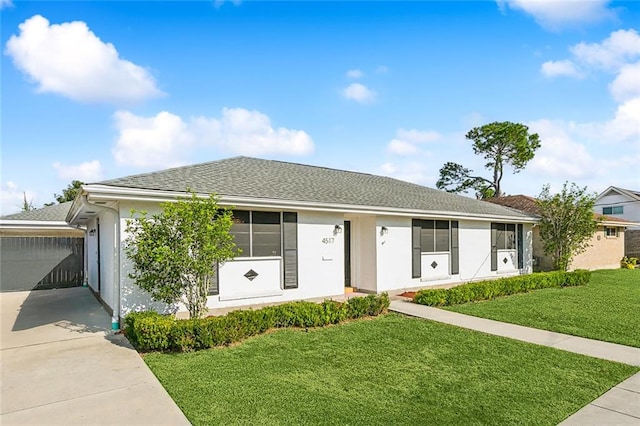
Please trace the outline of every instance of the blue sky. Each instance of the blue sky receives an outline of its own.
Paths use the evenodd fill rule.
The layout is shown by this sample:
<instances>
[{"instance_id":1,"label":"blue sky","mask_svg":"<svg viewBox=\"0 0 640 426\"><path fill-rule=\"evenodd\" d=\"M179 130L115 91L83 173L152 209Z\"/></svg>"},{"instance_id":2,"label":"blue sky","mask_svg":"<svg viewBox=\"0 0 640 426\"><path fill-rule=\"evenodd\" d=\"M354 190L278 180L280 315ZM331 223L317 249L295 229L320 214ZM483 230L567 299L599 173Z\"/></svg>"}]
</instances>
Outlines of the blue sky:
<instances>
[{"instance_id":1,"label":"blue sky","mask_svg":"<svg viewBox=\"0 0 640 426\"><path fill-rule=\"evenodd\" d=\"M451 160L488 175L464 135L470 128L494 121L523 122L540 135L543 145L523 172L504 175L503 188L506 193L537 195L546 182L558 189L566 179L597 192L613 185L640 190L640 1L529 0L422 2L149 2L28 2L1 0L1 72L2 214L19 211L24 191L36 207L53 199L73 178L91 182L174 166L246 155L387 175L434 187L440 166Z\"/></svg>"}]
</instances>

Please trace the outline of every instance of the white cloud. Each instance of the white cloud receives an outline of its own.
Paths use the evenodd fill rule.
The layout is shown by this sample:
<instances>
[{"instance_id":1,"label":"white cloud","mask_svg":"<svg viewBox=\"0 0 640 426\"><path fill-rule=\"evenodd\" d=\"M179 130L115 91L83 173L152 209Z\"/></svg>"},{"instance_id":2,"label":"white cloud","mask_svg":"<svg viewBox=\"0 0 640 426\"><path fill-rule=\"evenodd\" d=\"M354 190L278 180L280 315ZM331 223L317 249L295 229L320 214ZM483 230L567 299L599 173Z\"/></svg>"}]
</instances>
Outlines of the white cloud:
<instances>
[{"instance_id":1,"label":"white cloud","mask_svg":"<svg viewBox=\"0 0 640 426\"><path fill-rule=\"evenodd\" d=\"M420 131L416 129L405 129L401 128L396 131L396 138L407 141L411 143L425 143L438 141L442 137L438 132L430 130L426 131Z\"/></svg>"},{"instance_id":2,"label":"white cloud","mask_svg":"<svg viewBox=\"0 0 640 426\"><path fill-rule=\"evenodd\" d=\"M543 119L528 124L531 131L540 134L541 146L528 167L539 174L567 180L581 179L593 174L595 166L593 159L584 145L576 142L572 139L570 132L573 124Z\"/></svg>"},{"instance_id":3,"label":"white cloud","mask_svg":"<svg viewBox=\"0 0 640 426\"><path fill-rule=\"evenodd\" d=\"M394 139L388 143L388 151L393 154L404 156L416 155L420 153L419 147L415 145L408 142L396 139Z\"/></svg>"},{"instance_id":4,"label":"white cloud","mask_svg":"<svg viewBox=\"0 0 640 426\"><path fill-rule=\"evenodd\" d=\"M357 79L362 77L365 75L364 74L361 70L357 69L351 69L346 72L346 76L349 78Z\"/></svg>"},{"instance_id":5,"label":"white cloud","mask_svg":"<svg viewBox=\"0 0 640 426\"><path fill-rule=\"evenodd\" d=\"M285 128L273 128L269 117L258 111L252 111L241 108L224 108L221 119L200 117L194 119L193 124L197 131L198 139L208 146L215 146L225 151L248 155L276 154L293 155L308 155L314 151L314 145L310 136L304 131Z\"/></svg>"},{"instance_id":6,"label":"white cloud","mask_svg":"<svg viewBox=\"0 0 640 426\"><path fill-rule=\"evenodd\" d=\"M27 189L21 188L18 185L11 181L6 181L0 185L0 214L3 215L19 212L23 205L25 195L26 195L27 201L33 203L36 196L36 193Z\"/></svg>"},{"instance_id":7,"label":"white cloud","mask_svg":"<svg viewBox=\"0 0 640 426\"><path fill-rule=\"evenodd\" d=\"M620 30L612 32L608 38L599 43L588 43L582 42L570 48L574 60L587 66L615 72L631 60L640 56L640 36L637 31L633 29L627 30Z\"/></svg>"},{"instance_id":8,"label":"white cloud","mask_svg":"<svg viewBox=\"0 0 640 426\"><path fill-rule=\"evenodd\" d=\"M555 62L575 64L586 72L606 71L616 75L609 85L609 89L613 98L618 104L615 116L608 121L573 124L574 129L584 139L597 139L605 143L628 142L640 144L640 36L635 29L614 31L606 39L599 43L580 43L570 48L572 59ZM545 74L545 66L549 63L544 63L541 71Z\"/></svg>"},{"instance_id":9,"label":"white cloud","mask_svg":"<svg viewBox=\"0 0 640 426\"><path fill-rule=\"evenodd\" d=\"M119 134L112 152L117 163L121 165L129 165L138 167L161 166L176 166L181 164L180 160L193 145L194 137L190 132L187 124L178 115L163 111L152 117L143 117L137 116L127 111L119 111L114 114L115 124Z\"/></svg>"},{"instance_id":10,"label":"white cloud","mask_svg":"<svg viewBox=\"0 0 640 426\"><path fill-rule=\"evenodd\" d=\"M261 112L248 110L241 108L224 108L221 117L193 117L186 121L177 115L164 111L152 117L140 117L126 111L119 111L114 116L119 134L113 149L113 154L118 164L140 167L166 167L178 165L184 162L193 150L199 148L215 148L227 153L234 153L246 155L280 154L287 155L306 155L314 152L314 145L310 136L304 131L285 128L274 128L269 117Z\"/></svg>"},{"instance_id":11,"label":"white cloud","mask_svg":"<svg viewBox=\"0 0 640 426\"><path fill-rule=\"evenodd\" d=\"M74 165L66 165L56 161L52 166L57 172L58 178L68 180L77 180L89 183L98 181L103 179L103 171L102 166L98 160L94 160Z\"/></svg>"},{"instance_id":12,"label":"white cloud","mask_svg":"<svg viewBox=\"0 0 640 426\"><path fill-rule=\"evenodd\" d=\"M572 61L568 60L563 60L559 61L548 61L543 63L541 71L547 77L565 76L577 78L582 78L584 75L576 66Z\"/></svg>"},{"instance_id":13,"label":"white cloud","mask_svg":"<svg viewBox=\"0 0 640 426\"><path fill-rule=\"evenodd\" d=\"M496 0L499 8L503 13L506 12L507 8L521 11L532 16L538 24L547 29L556 30L566 26L572 26L615 18L616 12L608 7L610 0Z\"/></svg>"},{"instance_id":14,"label":"white cloud","mask_svg":"<svg viewBox=\"0 0 640 426\"><path fill-rule=\"evenodd\" d=\"M368 88L364 85L359 83L352 83L343 90L342 94L346 99L353 100L362 104L371 103L376 99L376 93Z\"/></svg>"},{"instance_id":15,"label":"white cloud","mask_svg":"<svg viewBox=\"0 0 640 426\"><path fill-rule=\"evenodd\" d=\"M14 7L12 0L0 0L0 10L3 10L7 8L11 8Z\"/></svg>"},{"instance_id":16,"label":"white cloud","mask_svg":"<svg viewBox=\"0 0 640 426\"><path fill-rule=\"evenodd\" d=\"M594 128L593 134L597 135L602 141L618 143L628 142L637 148L640 148L640 95L627 101L618 106L616 113L614 118L602 124L593 126Z\"/></svg>"},{"instance_id":17,"label":"white cloud","mask_svg":"<svg viewBox=\"0 0 640 426\"><path fill-rule=\"evenodd\" d=\"M431 142L437 141L441 139L441 135L437 132L429 130L430 131L420 131L416 129L405 129L401 128L397 129L395 138L390 141L386 149L392 154L404 156L410 156L420 154L429 154L421 149L420 145Z\"/></svg>"},{"instance_id":18,"label":"white cloud","mask_svg":"<svg viewBox=\"0 0 640 426\"><path fill-rule=\"evenodd\" d=\"M85 22L77 21L51 25L47 19L36 14L19 25L20 35L12 35L6 45L5 54L12 58L15 66L37 84L37 91L44 93L56 93L77 101L118 103L140 101L147 98L162 95L150 73L144 68L121 58L115 47L110 43L104 43L90 30Z\"/></svg>"},{"instance_id":19,"label":"white cloud","mask_svg":"<svg viewBox=\"0 0 640 426\"><path fill-rule=\"evenodd\" d=\"M620 102L624 102L640 96L640 62L623 66L614 80L609 86L610 91L616 101Z\"/></svg>"},{"instance_id":20,"label":"white cloud","mask_svg":"<svg viewBox=\"0 0 640 426\"><path fill-rule=\"evenodd\" d=\"M428 165L421 161L411 161L398 164L388 162L381 165L379 171L383 175L405 181L423 185L427 184L434 178L428 174L429 169Z\"/></svg>"}]
</instances>

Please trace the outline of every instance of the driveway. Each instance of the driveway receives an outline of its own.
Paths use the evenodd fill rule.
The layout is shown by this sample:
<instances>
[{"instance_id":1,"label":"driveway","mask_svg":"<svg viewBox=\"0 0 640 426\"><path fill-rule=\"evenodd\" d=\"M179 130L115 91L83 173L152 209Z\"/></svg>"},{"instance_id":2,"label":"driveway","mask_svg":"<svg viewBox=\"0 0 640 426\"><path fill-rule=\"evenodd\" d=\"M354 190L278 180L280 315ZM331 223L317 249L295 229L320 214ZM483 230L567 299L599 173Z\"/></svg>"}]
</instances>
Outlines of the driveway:
<instances>
[{"instance_id":1,"label":"driveway","mask_svg":"<svg viewBox=\"0 0 640 426\"><path fill-rule=\"evenodd\" d=\"M155 424L190 424L137 353L121 335L114 335L110 330L110 318L86 287L26 292L0 293L0 425L21 424Z\"/></svg>"}]
</instances>

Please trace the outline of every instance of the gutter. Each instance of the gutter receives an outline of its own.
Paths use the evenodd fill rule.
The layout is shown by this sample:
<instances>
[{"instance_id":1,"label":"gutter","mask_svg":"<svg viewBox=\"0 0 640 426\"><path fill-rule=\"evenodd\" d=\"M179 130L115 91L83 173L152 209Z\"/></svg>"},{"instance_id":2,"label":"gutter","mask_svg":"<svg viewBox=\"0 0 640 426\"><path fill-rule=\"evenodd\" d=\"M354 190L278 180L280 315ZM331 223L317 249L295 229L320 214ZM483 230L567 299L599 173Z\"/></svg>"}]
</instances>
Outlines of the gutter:
<instances>
[{"instance_id":1,"label":"gutter","mask_svg":"<svg viewBox=\"0 0 640 426\"><path fill-rule=\"evenodd\" d=\"M93 204L88 202L86 193L78 196L83 206L109 211L114 216L114 243L113 248L115 257L114 262L113 294L112 321L111 320L112 330L116 331L120 329L120 309L121 305L120 294L120 249L119 245L120 237L120 222L119 211L113 208L102 205Z\"/></svg>"},{"instance_id":2,"label":"gutter","mask_svg":"<svg viewBox=\"0 0 640 426\"><path fill-rule=\"evenodd\" d=\"M286 208L300 210L345 213L397 216L447 218L460 220L499 221L514 223L537 223L539 219L515 210L516 215L487 214L475 213L464 213L452 211L445 211L423 210L412 208L405 208L328 203L247 197L232 196L218 194L220 205L232 205L238 208L245 207L281 209ZM147 190L134 188L114 187L103 185L89 185L82 188L91 192L91 200L160 202L175 201L179 197L189 195L181 192L157 190ZM197 193L198 197L207 197L209 194Z\"/></svg>"}]
</instances>

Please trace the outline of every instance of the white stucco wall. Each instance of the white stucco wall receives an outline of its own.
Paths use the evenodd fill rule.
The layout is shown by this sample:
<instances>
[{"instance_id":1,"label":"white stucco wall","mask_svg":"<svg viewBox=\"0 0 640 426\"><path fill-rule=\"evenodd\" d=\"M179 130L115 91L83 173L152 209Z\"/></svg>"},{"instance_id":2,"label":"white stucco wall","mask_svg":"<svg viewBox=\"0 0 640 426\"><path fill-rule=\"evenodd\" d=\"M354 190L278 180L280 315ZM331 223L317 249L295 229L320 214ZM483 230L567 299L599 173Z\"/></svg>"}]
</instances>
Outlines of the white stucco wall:
<instances>
[{"instance_id":1,"label":"white stucco wall","mask_svg":"<svg viewBox=\"0 0 640 426\"><path fill-rule=\"evenodd\" d=\"M105 212L99 215L100 223L100 246L100 296L107 305L112 308L114 307L114 289L115 259L114 255L115 233L115 221L114 215L108 212Z\"/></svg>"},{"instance_id":2,"label":"white stucco wall","mask_svg":"<svg viewBox=\"0 0 640 426\"><path fill-rule=\"evenodd\" d=\"M208 297L207 306L212 309L267 303L272 303L322 297L338 296L344 293L344 232L335 232L335 225L339 225L343 228L344 220L342 214L303 212L298 212L298 289L283 289L282 257L273 257L239 258L220 267L219 294ZM179 310L185 310L183 306L171 307L152 301L149 295L134 284L128 275L133 269L121 246L122 316L133 310L155 309L163 312ZM144 210L151 214L160 212L159 206L146 203L121 203L121 237L123 242L127 239L126 225L131 209ZM254 270L259 275L251 282L243 275L250 270Z\"/></svg>"},{"instance_id":3,"label":"white stucco wall","mask_svg":"<svg viewBox=\"0 0 640 426\"><path fill-rule=\"evenodd\" d=\"M85 237L87 262L86 261L87 277L87 283L96 293L98 290L98 261L97 257L98 249L98 237L96 221L95 218L87 223L87 233ZM90 232L91 230L95 230L95 232Z\"/></svg>"},{"instance_id":4,"label":"white stucco wall","mask_svg":"<svg viewBox=\"0 0 640 426\"><path fill-rule=\"evenodd\" d=\"M390 291L483 279L531 271L531 225L524 225L525 270L490 271L490 222L464 220L459 222L459 274L451 275L436 274L432 276L428 266L434 258L441 268L449 269L450 259L448 253L424 254L427 269L421 278L412 278L411 218L407 217L345 214L339 213L299 211L297 231L298 253L298 289L284 289L282 257L278 256L263 258L239 258L220 267L219 294L210 296L207 305L213 309L344 295L344 220L351 221L351 270L353 287L374 292ZM169 306L152 301L148 294L136 286L127 275L133 270L124 248L127 237L126 228L131 209L144 210L151 214L161 211L158 204L121 202L119 206L121 235L120 253L121 311L122 316L133 310L155 309L162 312L184 310L184 306ZM105 212L100 215L101 225L101 296L108 305L114 307L113 276L114 272L113 237L114 222L110 213ZM89 284L97 290L96 239L89 237ZM251 269L259 274L254 280L248 280L244 275ZM335 225L342 229L336 232Z\"/></svg>"},{"instance_id":5,"label":"white stucco wall","mask_svg":"<svg viewBox=\"0 0 640 426\"><path fill-rule=\"evenodd\" d=\"M284 289L282 281L282 257L259 258L239 258L224 265L220 273L220 294L216 296L209 296L207 306L211 308L222 308L267 303L281 302L342 295L344 291L344 246L343 215L328 213L298 212L298 288ZM251 269L260 274L251 282L243 275ZM335 225L342 226L342 232L335 232Z\"/></svg>"},{"instance_id":6,"label":"white stucco wall","mask_svg":"<svg viewBox=\"0 0 640 426\"><path fill-rule=\"evenodd\" d=\"M517 268L517 257L513 259L511 253L507 253L510 260L506 266L500 262L503 257L498 256L499 271L491 271L491 237L490 222L472 221L467 220L459 221L459 274L451 275L445 274L441 269L446 261L447 270L450 263L449 253L423 253L422 269L424 275L420 278L412 278L411 245L411 218L383 217L377 217L377 261L378 267L377 292L392 291L405 289L463 282L531 272L532 252L531 246L532 236L532 225L525 224L523 229L524 245L523 258L525 266L521 272ZM383 225L389 230L385 235L381 235L380 230ZM429 266L435 260L439 266L433 269Z\"/></svg>"}]
</instances>

